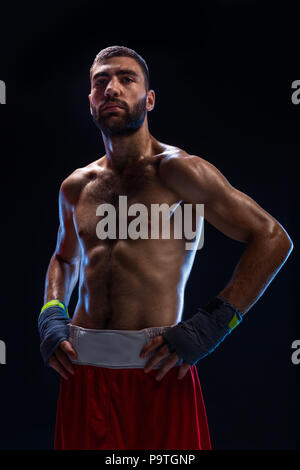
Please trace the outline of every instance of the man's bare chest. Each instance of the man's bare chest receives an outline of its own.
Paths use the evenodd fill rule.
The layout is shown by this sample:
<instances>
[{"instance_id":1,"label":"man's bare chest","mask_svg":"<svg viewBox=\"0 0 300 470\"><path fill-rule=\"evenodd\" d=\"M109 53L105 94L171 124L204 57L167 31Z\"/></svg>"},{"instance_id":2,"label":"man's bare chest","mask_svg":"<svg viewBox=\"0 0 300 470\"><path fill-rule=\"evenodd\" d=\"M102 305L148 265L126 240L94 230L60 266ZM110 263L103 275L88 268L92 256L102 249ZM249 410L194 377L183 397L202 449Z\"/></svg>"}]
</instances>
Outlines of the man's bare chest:
<instances>
[{"instance_id":1,"label":"man's bare chest","mask_svg":"<svg viewBox=\"0 0 300 470\"><path fill-rule=\"evenodd\" d=\"M113 230L114 218L117 230L121 220L127 227L137 216L142 214L144 222L146 218L150 220L152 211L163 205L166 211L179 203L178 197L164 185L160 179L157 169L154 165L146 165L140 168L129 169L121 175L117 175L111 171L90 172L89 180L82 192L74 210L74 220L77 232L82 241L88 244L93 244L100 239L97 232L102 222L110 225L109 230Z\"/></svg>"}]
</instances>

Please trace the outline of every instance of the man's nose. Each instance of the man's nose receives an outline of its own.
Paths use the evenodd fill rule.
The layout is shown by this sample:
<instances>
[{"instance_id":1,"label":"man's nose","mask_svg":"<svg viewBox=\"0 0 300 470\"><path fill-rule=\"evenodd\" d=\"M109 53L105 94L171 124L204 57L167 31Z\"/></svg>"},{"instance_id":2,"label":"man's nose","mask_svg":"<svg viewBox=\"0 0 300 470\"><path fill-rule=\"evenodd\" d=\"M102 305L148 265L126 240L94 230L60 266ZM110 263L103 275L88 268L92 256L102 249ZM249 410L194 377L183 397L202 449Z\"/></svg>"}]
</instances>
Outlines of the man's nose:
<instances>
[{"instance_id":1,"label":"man's nose","mask_svg":"<svg viewBox=\"0 0 300 470\"><path fill-rule=\"evenodd\" d=\"M108 83L105 90L105 96L110 97L115 97L119 95L120 93L120 89L118 81L116 78L112 78Z\"/></svg>"}]
</instances>

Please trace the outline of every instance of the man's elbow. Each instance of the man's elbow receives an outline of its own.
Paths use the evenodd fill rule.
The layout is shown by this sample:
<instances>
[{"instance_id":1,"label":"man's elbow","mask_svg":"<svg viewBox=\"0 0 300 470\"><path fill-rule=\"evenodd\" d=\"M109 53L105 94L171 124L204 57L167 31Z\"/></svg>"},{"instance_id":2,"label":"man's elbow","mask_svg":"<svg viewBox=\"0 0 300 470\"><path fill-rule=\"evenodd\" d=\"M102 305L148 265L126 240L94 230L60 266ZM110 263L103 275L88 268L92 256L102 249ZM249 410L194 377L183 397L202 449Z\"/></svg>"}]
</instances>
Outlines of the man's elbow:
<instances>
[{"instance_id":1,"label":"man's elbow","mask_svg":"<svg viewBox=\"0 0 300 470\"><path fill-rule=\"evenodd\" d=\"M284 231L284 235L283 235L285 239L284 244L285 242L285 253L286 251L285 259L287 259L290 255L294 247L292 240L289 235L288 235L286 231Z\"/></svg>"},{"instance_id":2,"label":"man's elbow","mask_svg":"<svg viewBox=\"0 0 300 470\"><path fill-rule=\"evenodd\" d=\"M287 232L282 226L279 222L275 221L271 226L271 228L268 233L269 241L270 245L277 251L284 260L285 261L289 256L292 251L294 246L291 238Z\"/></svg>"},{"instance_id":3,"label":"man's elbow","mask_svg":"<svg viewBox=\"0 0 300 470\"><path fill-rule=\"evenodd\" d=\"M69 256L65 256L57 252L55 252L53 256L53 259L57 260L60 263L69 265L75 268L79 265L80 261L80 257L79 255Z\"/></svg>"}]
</instances>

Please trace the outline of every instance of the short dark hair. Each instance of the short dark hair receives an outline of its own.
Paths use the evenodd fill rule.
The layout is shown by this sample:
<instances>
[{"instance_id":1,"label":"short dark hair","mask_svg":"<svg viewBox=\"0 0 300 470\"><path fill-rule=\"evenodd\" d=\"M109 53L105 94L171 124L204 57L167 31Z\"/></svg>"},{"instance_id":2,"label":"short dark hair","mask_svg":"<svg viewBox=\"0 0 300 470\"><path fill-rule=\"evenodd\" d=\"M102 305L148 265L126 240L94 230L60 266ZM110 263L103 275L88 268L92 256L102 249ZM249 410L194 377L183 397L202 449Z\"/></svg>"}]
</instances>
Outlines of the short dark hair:
<instances>
[{"instance_id":1,"label":"short dark hair","mask_svg":"<svg viewBox=\"0 0 300 470\"><path fill-rule=\"evenodd\" d=\"M101 50L96 56L92 65L90 69L90 79L92 79L92 75L95 65L106 59L113 57L130 57L137 61L141 67L144 75L145 87L148 92L150 85L150 80L148 67L146 61L136 52L134 50L124 46L111 46Z\"/></svg>"}]
</instances>

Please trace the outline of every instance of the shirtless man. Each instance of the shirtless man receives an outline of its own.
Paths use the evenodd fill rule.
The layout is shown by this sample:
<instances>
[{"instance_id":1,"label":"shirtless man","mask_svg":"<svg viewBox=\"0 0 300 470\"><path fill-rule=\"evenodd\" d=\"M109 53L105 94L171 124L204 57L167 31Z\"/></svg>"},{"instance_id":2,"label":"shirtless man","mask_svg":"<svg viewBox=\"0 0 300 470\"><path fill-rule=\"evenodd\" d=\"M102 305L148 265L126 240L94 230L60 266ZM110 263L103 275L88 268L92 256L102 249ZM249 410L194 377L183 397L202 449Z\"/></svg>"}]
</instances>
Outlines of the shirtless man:
<instances>
[{"instance_id":1,"label":"shirtless man","mask_svg":"<svg viewBox=\"0 0 300 470\"><path fill-rule=\"evenodd\" d=\"M211 449L203 401L195 363L211 352L259 298L287 259L293 246L288 234L278 222L252 199L230 185L218 169L201 157L187 154L184 150L160 142L149 133L147 113L155 107L155 93L149 87L148 68L143 59L131 49L115 46L99 52L91 68L90 110L95 123L101 131L106 152L103 157L75 171L62 182L59 195L60 223L56 248L50 262L47 274L43 309L39 318L42 358L62 377L58 404L55 449ZM121 194L128 197L128 205L139 202L148 207L152 204L204 204L204 218L227 236L245 244L245 249L230 281L211 303L186 322L181 322L184 290L194 260L195 250L185 250L185 239L112 239L100 240L95 231L100 218L96 213L98 205L109 203L116 207ZM68 315L67 306L79 276L78 302L71 321Z\"/></svg>"}]
</instances>

